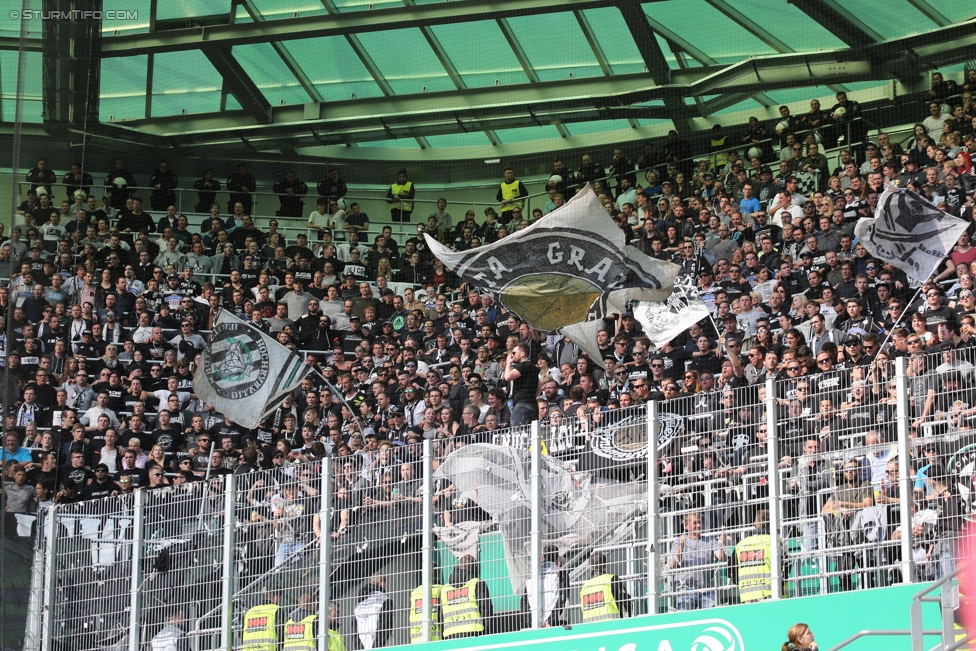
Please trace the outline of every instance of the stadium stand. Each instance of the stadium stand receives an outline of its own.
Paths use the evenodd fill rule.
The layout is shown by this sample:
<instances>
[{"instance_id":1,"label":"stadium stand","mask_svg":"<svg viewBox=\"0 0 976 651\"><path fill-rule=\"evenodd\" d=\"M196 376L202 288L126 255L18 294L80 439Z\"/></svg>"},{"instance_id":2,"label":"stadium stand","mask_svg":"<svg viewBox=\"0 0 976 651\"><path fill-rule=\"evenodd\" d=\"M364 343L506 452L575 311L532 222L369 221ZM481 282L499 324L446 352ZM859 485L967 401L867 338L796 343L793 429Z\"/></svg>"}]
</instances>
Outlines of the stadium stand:
<instances>
[{"instance_id":1,"label":"stadium stand","mask_svg":"<svg viewBox=\"0 0 976 651\"><path fill-rule=\"evenodd\" d=\"M499 179L498 204L481 215L411 205L407 175L390 184L391 219L366 216L337 172L315 186L290 175L276 184L277 215L249 215L255 184L242 165L222 185L208 173L192 184L195 212L179 212L191 188L162 163L144 186L120 166L98 176L106 190L76 169L62 176L41 160L26 173L20 222L2 242L0 262L18 271L0 293L4 316L5 512L26 532L51 526L44 543L55 556L55 649L95 649L126 643L132 594L141 599L140 643L147 647L176 611L196 649L219 648L223 636L244 634L244 612L273 598L281 602L280 626L328 576L338 630L357 649L410 641L427 509L438 536L436 585L471 577L463 551L481 536L481 573L495 605L476 634L528 627L532 587L513 589L507 576L527 573L529 512L507 506L526 479L537 434L551 482L577 482L547 502L544 541L559 548L547 570L560 575L558 604L545 612L554 624L582 622L577 595L593 551L608 555L629 596L616 595L629 613L702 608L782 594L795 596L886 585L945 577L953 571L962 522L972 511L976 382L976 225L959 240L941 271L918 292L902 271L872 259L852 235L857 219L873 214L885 182L913 189L954 215L973 223L976 139L971 90L962 83L947 95L936 82L930 114L902 141L861 122L858 105L838 92L836 105L760 123L716 129L708 149L696 150L676 132L640 153L617 150L606 167L584 155L578 170L554 168L537 214L523 214L517 179ZM605 321L598 361L559 335L544 336L444 267L424 244L424 233L459 251L502 240L562 204L589 182L632 245L691 274L713 315L663 347L654 348L630 313ZM261 427L246 430L196 397L192 374L219 311L227 311L269 333L316 368ZM772 505L780 574L766 587L749 593L736 544L755 533ZM539 377L533 396L540 426L512 422L515 395L503 376L506 358L517 346L528 354L522 375ZM655 518L659 586L648 587L644 550ZM476 449L498 472L469 486L476 464ZM238 616L231 634L221 629L220 613L229 598ZM656 445L647 446L649 403L656 414ZM33 513L56 503L56 520L34 520ZM234 193L227 207L214 202L222 188ZM651 492L658 498L648 511L637 504Z\"/></svg>"}]
</instances>

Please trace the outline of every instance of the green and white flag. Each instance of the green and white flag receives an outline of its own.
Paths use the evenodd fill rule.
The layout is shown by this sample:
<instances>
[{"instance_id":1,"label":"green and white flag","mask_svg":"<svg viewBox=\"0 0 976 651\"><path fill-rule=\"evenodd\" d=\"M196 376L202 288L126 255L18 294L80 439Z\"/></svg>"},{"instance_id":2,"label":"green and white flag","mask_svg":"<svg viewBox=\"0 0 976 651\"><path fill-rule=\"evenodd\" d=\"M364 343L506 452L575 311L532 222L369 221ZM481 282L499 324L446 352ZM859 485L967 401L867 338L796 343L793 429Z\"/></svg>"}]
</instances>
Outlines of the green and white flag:
<instances>
[{"instance_id":1,"label":"green and white flag","mask_svg":"<svg viewBox=\"0 0 976 651\"><path fill-rule=\"evenodd\" d=\"M217 319L208 346L203 350L201 362L194 373L194 392L204 401L214 406L217 411L227 414L235 423L247 428L258 427L268 408L286 393L294 390L311 368L299 357L261 331L226 311L222 310Z\"/></svg>"}]
</instances>

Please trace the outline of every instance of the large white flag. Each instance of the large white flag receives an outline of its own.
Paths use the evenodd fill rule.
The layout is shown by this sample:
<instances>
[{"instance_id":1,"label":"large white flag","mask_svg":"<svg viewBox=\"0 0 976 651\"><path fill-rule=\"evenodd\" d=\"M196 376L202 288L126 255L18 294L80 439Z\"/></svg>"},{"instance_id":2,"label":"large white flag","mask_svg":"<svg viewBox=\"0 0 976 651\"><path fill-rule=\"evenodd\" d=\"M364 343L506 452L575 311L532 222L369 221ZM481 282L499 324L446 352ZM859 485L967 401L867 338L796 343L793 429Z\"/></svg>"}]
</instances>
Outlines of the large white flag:
<instances>
[{"instance_id":1,"label":"large white flag","mask_svg":"<svg viewBox=\"0 0 976 651\"><path fill-rule=\"evenodd\" d=\"M656 347L663 346L685 331L692 325L709 317L708 309L702 300L698 291L694 286L683 286L679 285L674 287L674 292L664 302L640 302L633 309L635 319L642 325L644 333Z\"/></svg>"},{"instance_id":2,"label":"large white flag","mask_svg":"<svg viewBox=\"0 0 976 651\"><path fill-rule=\"evenodd\" d=\"M616 303L624 303L628 300L664 300L671 292L674 278L680 270L679 265L654 259L626 243L626 235L606 212L592 188L586 186L568 202L528 227L492 244L461 252L453 252L426 234L426 240L433 254L465 281L494 295L502 305L537 329L551 331L592 318L590 314L594 302L612 292Z\"/></svg>"},{"instance_id":3,"label":"large white flag","mask_svg":"<svg viewBox=\"0 0 976 651\"><path fill-rule=\"evenodd\" d=\"M598 340L599 331L606 328L604 317L613 317L626 311L629 304L634 317L643 326L643 332L655 346L662 346L684 332L692 325L709 317L708 309L694 286L677 284L670 295L663 301L618 302L614 300L615 291L593 304L588 320L561 328L560 332L583 350L594 362L603 367Z\"/></svg>"},{"instance_id":4,"label":"large white flag","mask_svg":"<svg viewBox=\"0 0 976 651\"><path fill-rule=\"evenodd\" d=\"M968 226L967 222L945 213L925 198L912 191L888 185L878 201L875 218L860 218L855 227L855 235L873 257L902 269L909 277L923 282L934 272Z\"/></svg>"},{"instance_id":5,"label":"large white flag","mask_svg":"<svg viewBox=\"0 0 976 651\"><path fill-rule=\"evenodd\" d=\"M235 422L247 428L255 428L261 421L269 404L297 387L302 379L311 369L304 361L269 336L223 309L218 316L208 346L203 350L201 362L194 373L194 392L205 402L212 404L219 412L227 414Z\"/></svg>"}]
</instances>

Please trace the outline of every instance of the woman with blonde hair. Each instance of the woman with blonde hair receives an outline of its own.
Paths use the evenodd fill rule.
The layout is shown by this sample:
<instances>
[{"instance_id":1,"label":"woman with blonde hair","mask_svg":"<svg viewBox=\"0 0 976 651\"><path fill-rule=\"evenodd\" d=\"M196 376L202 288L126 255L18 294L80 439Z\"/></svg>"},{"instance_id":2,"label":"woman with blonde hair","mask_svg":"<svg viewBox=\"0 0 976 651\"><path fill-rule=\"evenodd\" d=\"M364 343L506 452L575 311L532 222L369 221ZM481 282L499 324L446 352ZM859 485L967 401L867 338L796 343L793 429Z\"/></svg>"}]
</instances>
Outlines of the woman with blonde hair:
<instances>
[{"instance_id":1,"label":"woman with blonde hair","mask_svg":"<svg viewBox=\"0 0 976 651\"><path fill-rule=\"evenodd\" d=\"M393 276L393 270L390 262L387 257L381 257L377 264L376 272L375 276L383 275L389 278Z\"/></svg>"},{"instance_id":2,"label":"woman with blonde hair","mask_svg":"<svg viewBox=\"0 0 976 651\"><path fill-rule=\"evenodd\" d=\"M160 445L157 444L152 447L149 454L149 457L146 463L146 468L152 467L154 465L158 466L165 471L169 469L164 448Z\"/></svg>"}]
</instances>

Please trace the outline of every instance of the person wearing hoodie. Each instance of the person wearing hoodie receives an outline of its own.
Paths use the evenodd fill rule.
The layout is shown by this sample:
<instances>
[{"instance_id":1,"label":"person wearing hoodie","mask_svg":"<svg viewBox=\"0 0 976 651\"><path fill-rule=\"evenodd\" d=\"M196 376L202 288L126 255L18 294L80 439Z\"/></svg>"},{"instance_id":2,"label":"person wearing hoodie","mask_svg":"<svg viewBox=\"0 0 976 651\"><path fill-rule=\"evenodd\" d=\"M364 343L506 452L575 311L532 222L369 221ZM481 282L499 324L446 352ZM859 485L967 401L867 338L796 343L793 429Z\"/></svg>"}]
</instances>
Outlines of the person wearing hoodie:
<instances>
[{"instance_id":1,"label":"person wearing hoodie","mask_svg":"<svg viewBox=\"0 0 976 651\"><path fill-rule=\"evenodd\" d=\"M474 557L467 555L460 559L459 563L452 573L449 583L441 587L441 596L442 638L449 639L478 636L493 633L494 610L487 584L479 578L479 563Z\"/></svg>"}]
</instances>

